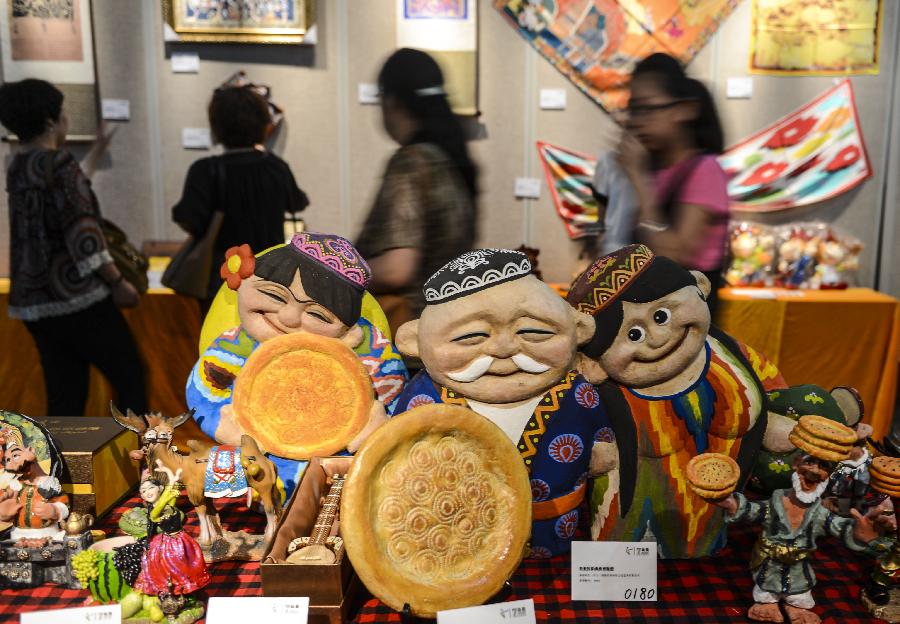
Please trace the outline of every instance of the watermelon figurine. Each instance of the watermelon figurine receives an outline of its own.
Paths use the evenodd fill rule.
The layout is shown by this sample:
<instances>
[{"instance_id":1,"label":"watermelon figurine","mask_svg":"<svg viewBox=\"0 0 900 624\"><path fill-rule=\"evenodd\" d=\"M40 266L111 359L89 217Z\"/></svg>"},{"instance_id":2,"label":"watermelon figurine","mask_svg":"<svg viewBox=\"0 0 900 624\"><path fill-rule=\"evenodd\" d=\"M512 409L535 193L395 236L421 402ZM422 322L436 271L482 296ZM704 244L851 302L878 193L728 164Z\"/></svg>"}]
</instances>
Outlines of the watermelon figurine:
<instances>
[{"instance_id":1,"label":"watermelon figurine","mask_svg":"<svg viewBox=\"0 0 900 624\"><path fill-rule=\"evenodd\" d=\"M94 601L101 603L118 602L125 596L131 593L132 589L115 565L113 553L104 553L89 548L75 555L72 559L73 574L82 586L90 591Z\"/></svg>"}]
</instances>

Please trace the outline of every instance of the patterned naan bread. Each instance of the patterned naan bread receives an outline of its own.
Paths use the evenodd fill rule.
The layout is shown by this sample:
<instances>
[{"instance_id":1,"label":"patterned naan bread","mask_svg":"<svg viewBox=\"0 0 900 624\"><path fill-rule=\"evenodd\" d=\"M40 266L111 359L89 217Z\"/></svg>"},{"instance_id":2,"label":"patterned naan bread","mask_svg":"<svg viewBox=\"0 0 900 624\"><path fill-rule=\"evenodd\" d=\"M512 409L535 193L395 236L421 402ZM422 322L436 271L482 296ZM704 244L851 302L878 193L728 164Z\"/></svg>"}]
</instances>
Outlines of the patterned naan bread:
<instances>
[{"instance_id":1,"label":"patterned naan bread","mask_svg":"<svg viewBox=\"0 0 900 624\"><path fill-rule=\"evenodd\" d=\"M369 437L357 454L346 481L341 510L342 534L347 552L360 578L374 595L399 612L407 602L414 615L433 618L437 611L481 604L495 594L518 566L531 530L531 488L521 457L502 430L482 416L461 407L435 404L418 407L392 419Z\"/></svg>"},{"instance_id":2,"label":"patterned naan bread","mask_svg":"<svg viewBox=\"0 0 900 624\"><path fill-rule=\"evenodd\" d=\"M292 333L265 341L250 356L235 380L233 404L236 420L243 432L253 437L265 451L281 457L297 460L305 460L315 456L330 456L344 449L365 427L374 399L374 393L370 378L356 354L339 340L305 333Z\"/></svg>"}]
</instances>

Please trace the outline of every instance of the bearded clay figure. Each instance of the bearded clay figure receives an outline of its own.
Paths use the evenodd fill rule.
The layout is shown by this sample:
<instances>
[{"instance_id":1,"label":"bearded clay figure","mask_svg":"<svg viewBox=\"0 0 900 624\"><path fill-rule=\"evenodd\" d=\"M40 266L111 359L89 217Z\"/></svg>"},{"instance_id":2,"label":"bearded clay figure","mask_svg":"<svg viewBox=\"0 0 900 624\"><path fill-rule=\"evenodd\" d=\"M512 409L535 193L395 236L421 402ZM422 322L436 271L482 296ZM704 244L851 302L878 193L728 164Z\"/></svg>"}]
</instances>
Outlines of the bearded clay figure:
<instances>
[{"instance_id":1,"label":"bearded clay figure","mask_svg":"<svg viewBox=\"0 0 900 624\"><path fill-rule=\"evenodd\" d=\"M710 325L710 313L705 301L711 285L702 273L686 271L668 258L656 256L644 245L632 245L597 260L574 282L567 301L578 310L595 316L596 334L582 348L581 372L596 384L615 432L619 462L615 469L595 481L590 504L593 513L592 538L599 540L636 541L656 539L662 558L691 558L712 554L726 543L723 513L697 496L685 483L685 468L692 457L705 452L720 452L731 456L741 467L740 489L748 478L766 428L766 398L763 380L778 387L784 386L777 369L751 350Z\"/></svg>"},{"instance_id":2,"label":"bearded clay figure","mask_svg":"<svg viewBox=\"0 0 900 624\"><path fill-rule=\"evenodd\" d=\"M371 274L367 264L348 240L335 235L303 233L295 235L290 243L267 252L255 259L248 246L229 251L222 275L229 287L237 291L240 326L227 331L214 340L195 365L188 380L186 392L187 403L201 429L221 444L240 445L241 432L235 423L231 405L234 381L249 356L262 342L281 334L304 332L338 339L352 349L369 339L368 355L362 360L370 374L378 400L374 403L369 425L347 448L353 453L373 429L385 420L385 406L395 401L408 374L400 356L394 351L391 341L360 315L363 296ZM270 455L285 488L286 496L290 497L307 463Z\"/></svg>"},{"instance_id":3,"label":"bearded clay figure","mask_svg":"<svg viewBox=\"0 0 900 624\"><path fill-rule=\"evenodd\" d=\"M839 539L851 550L863 551L885 545L879 538L882 532L890 529L888 522L877 507L864 517L856 509L852 510L853 518L840 517L823 506L820 498L827 486L835 464L808 454L801 454L795 458L792 467L792 488L774 491L769 500L758 502L749 501L741 494L734 494L715 504L725 509L727 523L762 523L762 532L752 552L750 566L754 582L753 595L754 605L749 609L748 616L752 621L783 622L778 603L782 600L791 624L817 624L822 620L811 610L815 604L811 591L816 582L810 561L818 538L829 535ZM877 526L876 519L884 525Z\"/></svg>"},{"instance_id":4,"label":"bearded clay figure","mask_svg":"<svg viewBox=\"0 0 900 624\"><path fill-rule=\"evenodd\" d=\"M511 250L483 249L465 253L436 272L424 285L426 305L420 319L403 324L396 335L401 352L421 359L426 368L414 377L401 394L395 414L429 403L451 403L468 407L498 425L517 448L530 475L533 497L532 557L545 557L568 551L579 520L578 508L585 496L590 472L609 470L608 466L597 466L593 458L612 455L597 450L612 445L612 435L595 388L573 369L578 347L593 336L593 318L569 307L551 288L532 275L527 255Z\"/></svg>"},{"instance_id":5,"label":"bearded clay figure","mask_svg":"<svg viewBox=\"0 0 900 624\"><path fill-rule=\"evenodd\" d=\"M68 501L57 478L46 475L39 465L34 449L25 445L21 429L12 427L3 430L2 435L4 441L3 464L5 472L12 477L0 493L0 520L13 523L12 539L50 538L58 541L64 537L64 532L59 523L69 516Z\"/></svg>"}]
</instances>

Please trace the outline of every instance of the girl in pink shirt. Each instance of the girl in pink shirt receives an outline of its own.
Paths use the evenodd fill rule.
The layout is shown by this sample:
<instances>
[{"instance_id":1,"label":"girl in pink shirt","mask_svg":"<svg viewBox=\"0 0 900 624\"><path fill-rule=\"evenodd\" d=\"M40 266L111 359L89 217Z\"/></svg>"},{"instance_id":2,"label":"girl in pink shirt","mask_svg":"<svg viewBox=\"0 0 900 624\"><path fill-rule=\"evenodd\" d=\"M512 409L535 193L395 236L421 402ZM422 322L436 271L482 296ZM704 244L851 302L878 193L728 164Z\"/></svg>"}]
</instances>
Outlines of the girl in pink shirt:
<instances>
[{"instance_id":1,"label":"girl in pink shirt","mask_svg":"<svg viewBox=\"0 0 900 624\"><path fill-rule=\"evenodd\" d=\"M711 282L710 307L714 313L725 255L729 207L726 176L715 158L724 148L723 132L711 95L702 83L687 76L677 59L657 52L640 62L632 74L626 130L619 149L622 165L637 191L639 206L638 237L660 255L668 256L687 268L703 272Z\"/></svg>"}]
</instances>

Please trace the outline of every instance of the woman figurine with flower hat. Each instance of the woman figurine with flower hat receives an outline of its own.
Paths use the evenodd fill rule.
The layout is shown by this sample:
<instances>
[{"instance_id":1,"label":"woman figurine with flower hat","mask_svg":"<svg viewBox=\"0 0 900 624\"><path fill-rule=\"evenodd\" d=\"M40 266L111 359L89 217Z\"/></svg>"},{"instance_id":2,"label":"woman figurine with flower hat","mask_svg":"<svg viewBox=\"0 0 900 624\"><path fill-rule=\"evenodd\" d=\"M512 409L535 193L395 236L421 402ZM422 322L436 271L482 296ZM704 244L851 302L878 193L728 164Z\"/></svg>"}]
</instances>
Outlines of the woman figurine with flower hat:
<instances>
[{"instance_id":1,"label":"woman figurine with flower hat","mask_svg":"<svg viewBox=\"0 0 900 624\"><path fill-rule=\"evenodd\" d=\"M235 421L231 405L235 379L250 356L262 342L284 334L303 332L337 339L356 351L369 374L378 400L374 403L369 425L346 449L351 452L356 450L371 430L385 419L385 411L397 398L408 376L401 357L387 336L371 322L361 316L363 297L371 275L368 265L352 245L341 236L313 233L295 234L290 243L262 253L257 259L247 245L229 250L221 274L228 287L237 292L237 309L241 325L222 332L203 353L193 369L187 383L187 403L201 429L221 444L239 444L241 432ZM306 462L271 456L289 497L299 480Z\"/></svg>"}]
</instances>

